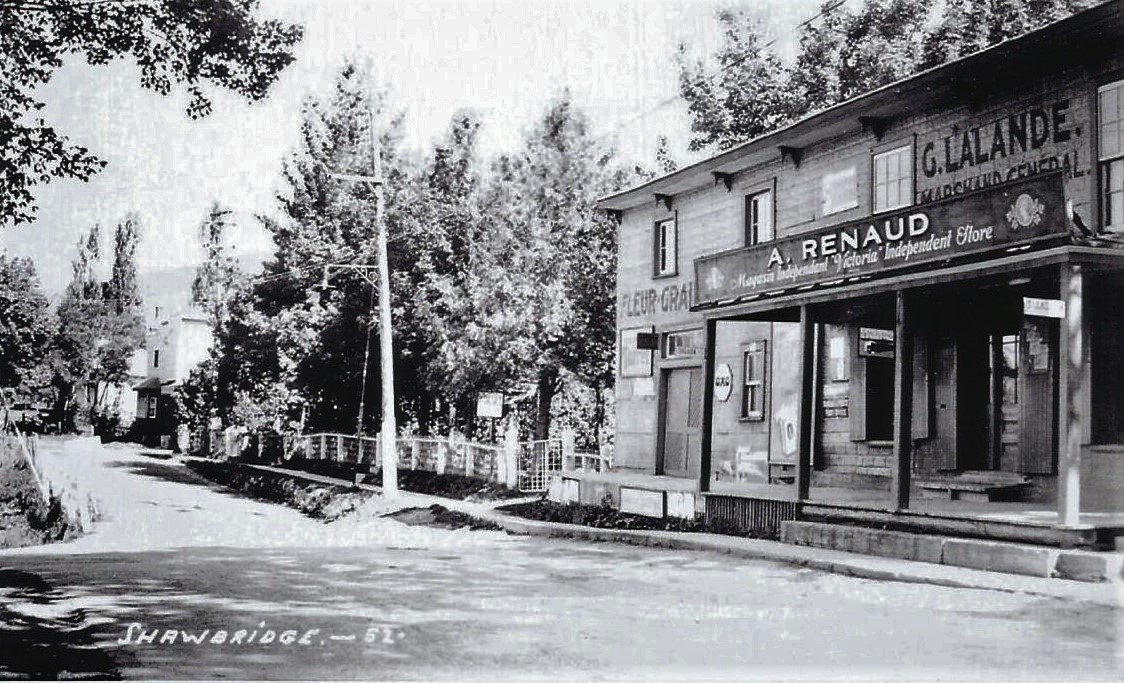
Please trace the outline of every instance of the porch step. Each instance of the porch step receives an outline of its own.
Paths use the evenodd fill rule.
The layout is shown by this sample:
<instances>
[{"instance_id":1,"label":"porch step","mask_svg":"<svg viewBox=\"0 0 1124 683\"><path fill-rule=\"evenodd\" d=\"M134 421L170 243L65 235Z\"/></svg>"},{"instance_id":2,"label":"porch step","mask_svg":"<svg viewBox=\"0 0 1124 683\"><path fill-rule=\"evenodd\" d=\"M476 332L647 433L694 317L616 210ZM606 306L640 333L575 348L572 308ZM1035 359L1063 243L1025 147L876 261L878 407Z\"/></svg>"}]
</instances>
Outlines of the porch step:
<instances>
[{"instance_id":1,"label":"porch step","mask_svg":"<svg viewBox=\"0 0 1124 683\"><path fill-rule=\"evenodd\" d=\"M1117 552L1100 552L1069 550L1024 544L886 530L842 524L801 521L786 521L781 524L780 541L792 544L885 557L1021 575L1093 582L1124 582L1124 554Z\"/></svg>"},{"instance_id":2,"label":"porch step","mask_svg":"<svg viewBox=\"0 0 1124 683\"><path fill-rule=\"evenodd\" d=\"M1032 484L1027 477L1014 473L991 471L966 471L958 474L942 477L922 479L917 482L917 486L921 489L923 498L938 498L950 500L970 500L992 502L1016 499L1020 490Z\"/></svg>"}]
</instances>

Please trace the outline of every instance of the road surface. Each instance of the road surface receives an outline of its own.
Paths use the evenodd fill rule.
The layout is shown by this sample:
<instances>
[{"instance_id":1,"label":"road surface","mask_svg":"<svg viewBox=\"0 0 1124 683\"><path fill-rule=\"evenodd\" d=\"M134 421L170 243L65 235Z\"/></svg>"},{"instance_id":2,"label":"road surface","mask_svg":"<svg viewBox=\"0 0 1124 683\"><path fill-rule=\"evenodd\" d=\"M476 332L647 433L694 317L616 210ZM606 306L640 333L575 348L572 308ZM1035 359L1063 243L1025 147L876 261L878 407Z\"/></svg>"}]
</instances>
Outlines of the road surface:
<instances>
[{"instance_id":1,"label":"road surface","mask_svg":"<svg viewBox=\"0 0 1124 683\"><path fill-rule=\"evenodd\" d=\"M96 501L102 518L92 533L68 544L0 552L0 677L79 676L196 679L634 679L829 678L1037 680L1114 679L1121 676L1120 609L1014 594L865 580L712 554L405 526L368 511L325 525L283 507L250 500L200 480L180 465L143 456L126 446L102 447L74 440L65 448L44 449L43 466L56 486L76 486L80 498Z\"/></svg>"}]
</instances>

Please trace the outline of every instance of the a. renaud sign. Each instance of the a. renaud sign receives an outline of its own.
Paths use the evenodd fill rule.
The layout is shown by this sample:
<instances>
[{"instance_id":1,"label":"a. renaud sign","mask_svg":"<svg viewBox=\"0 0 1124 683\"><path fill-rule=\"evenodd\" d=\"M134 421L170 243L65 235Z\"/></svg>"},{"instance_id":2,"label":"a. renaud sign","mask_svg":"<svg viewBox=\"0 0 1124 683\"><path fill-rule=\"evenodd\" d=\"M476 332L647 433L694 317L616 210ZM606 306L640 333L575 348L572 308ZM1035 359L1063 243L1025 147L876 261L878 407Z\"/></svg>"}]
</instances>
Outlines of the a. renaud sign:
<instances>
[{"instance_id":1,"label":"a. renaud sign","mask_svg":"<svg viewBox=\"0 0 1124 683\"><path fill-rule=\"evenodd\" d=\"M696 304L703 304L862 275L876 275L906 267L1024 242L1066 231L1061 173L1053 173L925 205L915 206L888 215L824 229L695 259Z\"/></svg>"}]
</instances>

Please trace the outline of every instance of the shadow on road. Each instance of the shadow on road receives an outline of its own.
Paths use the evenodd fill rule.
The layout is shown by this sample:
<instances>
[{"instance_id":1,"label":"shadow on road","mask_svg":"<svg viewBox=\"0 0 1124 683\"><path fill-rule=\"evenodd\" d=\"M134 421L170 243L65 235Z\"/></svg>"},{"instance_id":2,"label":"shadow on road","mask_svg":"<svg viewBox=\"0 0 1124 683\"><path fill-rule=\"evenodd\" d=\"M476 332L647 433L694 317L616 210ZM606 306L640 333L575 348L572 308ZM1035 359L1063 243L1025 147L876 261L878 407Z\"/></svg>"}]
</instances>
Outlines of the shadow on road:
<instances>
[{"instance_id":1,"label":"shadow on road","mask_svg":"<svg viewBox=\"0 0 1124 683\"><path fill-rule=\"evenodd\" d=\"M131 473L173 483L186 484L205 487L213 491L230 494L234 492L230 488L216 484L195 473L190 469L182 465L159 462L112 461L105 464L110 467L127 470Z\"/></svg>"},{"instance_id":2,"label":"shadow on road","mask_svg":"<svg viewBox=\"0 0 1124 683\"><path fill-rule=\"evenodd\" d=\"M64 595L36 574L14 569L0 569L0 654L0 678L25 679L121 679L120 674L108 653L96 646L92 625L87 621L85 609L52 609Z\"/></svg>"}]
</instances>

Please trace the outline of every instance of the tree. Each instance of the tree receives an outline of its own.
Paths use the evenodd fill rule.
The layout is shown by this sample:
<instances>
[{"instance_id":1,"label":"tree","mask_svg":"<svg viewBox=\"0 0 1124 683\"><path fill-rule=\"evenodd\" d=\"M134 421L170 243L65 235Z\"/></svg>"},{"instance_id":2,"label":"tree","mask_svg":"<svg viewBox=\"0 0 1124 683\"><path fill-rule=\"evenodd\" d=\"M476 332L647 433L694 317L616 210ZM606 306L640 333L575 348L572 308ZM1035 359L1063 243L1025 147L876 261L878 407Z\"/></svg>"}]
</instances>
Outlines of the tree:
<instances>
[{"instance_id":1,"label":"tree","mask_svg":"<svg viewBox=\"0 0 1124 683\"><path fill-rule=\"evenodd\" d=\"M192 302L203 309L209 315L214 333L218 334L225 319L225 300L238 284L241 274L228 234L231 211L220 206L218 202L213 202L206 218L200 225L198 232L203 252L203 258L192 279Z\"/></svg>"},{"instance_id":2,"label":"tree","mask_svg":"<svg viewBox=\"0 0 1124 683\"><path fill-rule=\"evenodd\" d=\"M30 391L45 383L39 372L49 350L54 327L47 300L43 294L32 260L24 258L10 258L0 252L0 390Z\"/></svg>"},{"instance_id":3,"label":"tree","mask_svg":"<svg viewBox=\"0 0 1124 683\"><path fill-rule=\"evenodd\" d=\"M791 119L798 106L785 82L785 70L779 58L762 41L757 22L744 9L721 9L716 18L722 30L723 43L711 64L689 58L686 46L680 43L676 56L679 67L680 96L687 102L693 136L689 144L690 151L706 149L725 149L774 129Z\"/></svg>"},{"instance_id":4,"label":"tree","mask_svg":"<svg viewBox=\"0 0 1124 683\"><path fill-rule=\"evenodd\" d=\"M670 142L666 135L660 134L657 139L657 148L655 154L657 169L660 174L669 174L678 170L678 164L672 154L670 148Z\"/></svg>"},{"instance_id":5,"label":"tree","mask_svg":"<svg viewBox=\"0 0 1124 683\"><path fill-rule=\"evenodd\" d=\"M941 4L919 0L866 0L856 9L841 0L825 0L816 16L798 27L799 49L793 64L785 64L762 44L759 28L742 13L723 10L716 15L723 32L723 45L713 61L689 63L684 46L679 47L680 93L688 106L693 133L691 149L724 150L770 131L800 117L1021 34L1096 4L1098 0L947 0Z\"/></svg>"},{"instance_id":6,"label":"tree","mask_svg":"<svg viewBox=\"0 0 1124 683\"><path fill-rule=\"evenodd\" d=\"M64 63L65 54L83 55L90 64L102 65L119 58L132 58L140 68L142 86L166 96L177 86L185 87L190 97L186 112L195 119L211 112L210 87L230 89L250 101L260 100L293 58L293 48L302 36L302 28L279 21L256 18L259 0L0 0L0 23L5 38L0 43L0 155L0 172L6 192L0 193L0 226L32 221L37 210L32 189L55 178L88 179L105 165L89 150L76 144L36 114L44 105L34 94Z\"/></svg>"},{"instance_id":7,"label":"tree","mask_svg":"<svg viewBox=\"0 0 1124 683\"><path fill-rule=\"evenodd\" d=\"M58 323L53 360L53 383L56 393L56 418L66 423L72 417L76 388L87 387L86 407L92 423L112 407L106 404L109 386L120 385L127 376L132 355L144 341L144 330L135 283L135 250L139 232L139 222L131 215L116 227L111 279L104 281L98 280L97 269L100 258L100 226L95 224L78 243L76 256L72 264L72 276L58 308Z\"/></svg>"},{"instance_id":8,"label":"tree","mask_svg":"<svg viewBox=\"0 0 1124 683\"><path fill-rule=\"evenodd\" d=\"M279 217L259 216L260 223L271 233L275 248L262 276L237 288L225 298L227 309L212 358L219 382L213 391L216 410L225 423L239 422L252 427L292 426L339 431L353 430L361 393L377 404L379 380L378 370L370 373L366 385L361 386L363 357L371 315L371 286L354 272L336 269L324 287L325 267L331 264L365 264L373 262L374 218L371 188L365 183L343 181L331 174L370 174L373 129L386 173L387 221L395 238L391 252L391 271L401 269L402 231L399 226L410 177L411 162L400 158L398 148L402 135L402 115L392 111L386 94L372 88L370 66L350 61L340 69L329 95L307 98L302 107L301 142L283 166L283 187L277 194ZM416 393L419 388L408 372L402 382ZM368 411L368 425L378 413Z\"/></svg>"},{"instance_id":9,"label":"tree","mask_svg":"<svg viewBox=\"0 0 1124 683\"><path fill-rule=\"evenodd\" d=\"M443 289L449 311L436 363L448 382L462 392L495 389L512 390L529 383L534 389L535 438L546 438L550 430L552 404L568 373L591 385L606 386L612 379L615 319L615 225L594 207L596 198L622 187L629 178L614 165L612 151L601 147L589 131L588 121L565 93L555 101L527 135L518 154L497 160L480 203L482 223L468 249L468 264L459 286Z\"/></svg>"},{"instance_id":10,"label":"tree","mask_svg":"<svg viewBox=\"0 0 1124 683\"><path fill-rule=\"evenodd\" d=\"M136 262L136 252L139 240L140 224L139 216L135 213L130 213L115 227L113 259L105 297L112 305L115 315L123 315L139 307L142 303L138 285Z\"/></svg>"},{"instance_id":11,"label":"tree","mask_svg":"<svg viewBox=\"0 0 1124 683\"><path fill-rule=\"evenodd\" d=\"M939 22L925 37L921 68L928 68L963 57L1008 39L1013 38L1098 4L1104 0L945 0L945 9Z\"/></svg>"},{"instance_id":12,"label":"tree","mask_svg":"<svg viewBox=\"0 0 1124 683\"><path fill-rule=\"evenodd\" d=\"M409 198L397 227L399 246L396 250L401 268L395 272L392 288L402 303L395 311L398 351L417 371L424 383L425 393L415 392L414 416L422 430L428 430L435 419L439 402L443 399L458 407L462 416L468 414L474 391L493 387L457 381L439 361L442 345L454 331L450 328L466 324L455 304L464 293L473 246L481 240L481 205L480 189L482 178L477 145L481 123L478 115L469 109L455 113L446 132L433 148L431 160L405 190Z\"/></svg>"},{"instance_id":13,"label":"tree","mask_svg":"<svg viewBox=\"0 0 1124 683\"><path fill-rule=\"evenodd\" d=\"M932 3L927 0L866 0L860 8L853 11L833 0L822 5L820 20L806 24L800 33L800 49L789 77L790 88L800 102L792 113L801 116L831 106L881 86L909 76L917 70L925 37L926 24Z\"/></svg>"}]
</instances>

